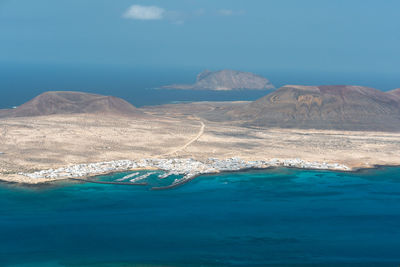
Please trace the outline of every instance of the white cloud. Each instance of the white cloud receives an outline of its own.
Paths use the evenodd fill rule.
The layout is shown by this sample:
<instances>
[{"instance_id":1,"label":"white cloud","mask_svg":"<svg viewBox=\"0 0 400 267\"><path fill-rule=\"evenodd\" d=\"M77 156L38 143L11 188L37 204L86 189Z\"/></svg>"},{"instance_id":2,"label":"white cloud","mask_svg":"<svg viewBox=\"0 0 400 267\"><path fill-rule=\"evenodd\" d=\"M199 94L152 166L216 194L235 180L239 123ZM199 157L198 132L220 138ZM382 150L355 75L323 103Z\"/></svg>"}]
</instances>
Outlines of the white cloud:
<instances>
[{"instance_id":1,"label":"white cloud","mask_svg":"<svg viewBox=\"0 0 400 267\"><path fill-rule=\"evenodd\" d=\"M165 11L163 8L156 6L149 6L135 5L130 6L123 15L123 17L128 19L147 20L159 20L163 19Z\"/></svg>"}]
</instances>

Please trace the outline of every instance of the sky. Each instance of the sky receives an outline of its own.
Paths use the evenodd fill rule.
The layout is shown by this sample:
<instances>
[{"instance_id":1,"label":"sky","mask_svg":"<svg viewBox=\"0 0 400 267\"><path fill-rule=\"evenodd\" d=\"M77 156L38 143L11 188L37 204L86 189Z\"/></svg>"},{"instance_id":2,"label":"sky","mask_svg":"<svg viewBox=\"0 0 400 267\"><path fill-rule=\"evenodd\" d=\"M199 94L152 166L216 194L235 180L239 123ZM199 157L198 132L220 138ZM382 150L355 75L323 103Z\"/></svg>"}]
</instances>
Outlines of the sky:
<instances>
[{"instance_id":1,"label":"sky","mask_svg":"<svg viewBox=\"0 0 400 267\"><path fill-rule=\"evenodd\" d=\"M0 65L54 65L125 66L135 68L193 68L255 70L298 70L332 72L355 72L400 74L400 21L399 17L400 1L395 0L205 0L35 0L0 0Z\"/></svg>"}]
</instances>

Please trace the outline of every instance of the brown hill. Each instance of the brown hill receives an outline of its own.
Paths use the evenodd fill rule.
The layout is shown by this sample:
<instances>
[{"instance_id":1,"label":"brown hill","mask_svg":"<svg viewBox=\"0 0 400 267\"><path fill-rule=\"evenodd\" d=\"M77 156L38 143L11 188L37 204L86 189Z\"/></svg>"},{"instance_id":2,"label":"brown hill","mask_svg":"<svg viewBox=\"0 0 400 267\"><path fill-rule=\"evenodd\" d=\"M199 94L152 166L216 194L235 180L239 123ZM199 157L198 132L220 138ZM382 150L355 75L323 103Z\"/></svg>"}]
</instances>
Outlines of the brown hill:
<instances>
[{"instance_id":1,"label":"brown hill","mask_svg":"<svg viewBox=\"0 0 400 267\"><path fill-rule=\"evenodd\" d=\"M225 113L225 119L240 120L246 125L252 126L271 127L296 128L333 129L348 130L363 130L396 131L400 131L400 109L399 102L394 99L393 96L375 89L357 86L305 86L287 85L273 92L262 98L243 107L231 109Z\"/></svg>"},{"instance_id":2,"label":"brown hill","mask_svg":"<svg viewBox=\"0 0 400 267\"><path fill-rule=\"evenodd\" d=\"M137 110L134 106L122 99L116 97L99 95L80 92L58 91L49 91L51 92L46 92L38 96L26 103L12 110L6 110L0 111L0 117L14 117L35 116L39 116L57 114L66 114L89 113L112 114L126 115L141 114L141 111Z\"/></svg>"},{"instance_id":3,"label":"brown hill","mask_svg":"<svg viewBox=\"0 0 400 267\"><path fill-rule=\"evenodd\" d=\"M197 79L195 84L189 85L180 85L178 84L161 87L167 89L175 89L198 90L241 90L245 89L256 90L264 90L275 89L275 87L271 84L269 80L261 76L251 73L247 72L243 72L231 70L224 70L212 72L212 71L207 70L197 75Z\"/></svg>"},{"instance_id":4,"label":"brown hill","mask_svg":"<svg viewBox=\"0 0 400 267\"><path fill-rule=\"evenodd\" d=\"M395 97L400 101L400 88L396 89L386 92L388 93L386 94L389 94Z\"/></svg>"}]
</instances>

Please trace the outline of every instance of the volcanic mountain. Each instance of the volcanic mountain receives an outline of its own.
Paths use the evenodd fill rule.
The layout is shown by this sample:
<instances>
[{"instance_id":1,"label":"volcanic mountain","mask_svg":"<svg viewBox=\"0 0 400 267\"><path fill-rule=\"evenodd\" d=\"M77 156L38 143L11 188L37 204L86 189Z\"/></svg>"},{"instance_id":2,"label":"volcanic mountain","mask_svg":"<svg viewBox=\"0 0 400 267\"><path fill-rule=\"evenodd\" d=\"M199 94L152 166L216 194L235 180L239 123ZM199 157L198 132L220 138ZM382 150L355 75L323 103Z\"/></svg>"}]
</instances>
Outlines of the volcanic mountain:
<instances>
[{"instance_id":1,"label":"volcanic mountain","mask_svg":"<svg viewBox=\"0 0 400 267\"><path fill-rule=\"evenodd\" d=\"M400 101L400 88L396 89L386 92L389 94L395 97Z\"/></svg>"},{"instance_id":2,"label":"volcanic mountain","mask_svg":"<svg viewBox=\"0 0 400 267\"><path fill-rule=\"evenodd\" d=\"M400 131L400 109L399 102L390 94L375 89L358 86L309 86L287 85L256 101L243 106L226 111L224 118L232 120L240 120L244 125L266 127L301 128L352 130Z\"/></svg>"},{"instance_id":3,"label":"volcanic mountain","mask_svg":"<svg viewBox=\"0 0 400 267\"><path fill-rule=\"evenodd\" d=\"M38 96L26 103L12 110L4 110L0 112L0 117L14 117L35 116L39 116L57 114L68 114L89 113L110 114L127 115L142 114L142 112L137 109L132 105L124 100L116 97L79 92L61 91L49 91L51 92L46 92Z\"/></svg>"},{"instance_id":4,"label":"volcanic mountain","mask_svg":"<svg viewBox=\"0 0 400 267\"><path fill-rule=\"evenodd\" d=\"M224 70L212 72L212 71L207 70L197 75L197 79L195 84L189 85L181 85L177 84L161 87L167 89L175 89L198 90L242 90L246 89L251 90L264 90L275 89L275 87L271 84L269 80L261 76L251 73L247 72L243 72L231 70Z\"/></svg>"}]
</instances>

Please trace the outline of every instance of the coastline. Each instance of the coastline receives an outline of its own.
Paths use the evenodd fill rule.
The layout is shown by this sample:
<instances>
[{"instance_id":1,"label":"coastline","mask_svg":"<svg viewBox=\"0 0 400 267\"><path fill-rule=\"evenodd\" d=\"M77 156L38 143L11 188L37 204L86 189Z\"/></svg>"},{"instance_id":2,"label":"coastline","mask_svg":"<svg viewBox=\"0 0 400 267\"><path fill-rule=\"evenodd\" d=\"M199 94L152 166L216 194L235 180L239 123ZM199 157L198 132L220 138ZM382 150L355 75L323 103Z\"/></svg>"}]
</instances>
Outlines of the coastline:
<instances>
[{"instance_id":1,"label":"coastline","mask_svg":"<svg viewBox=\"0 0 400 267\"><path fill-rule=\"evenodd\" d=\"M152 187L151 190L164 190L173 189L183 185L190 182L199 177L208 176L212 176L217 174L232 173L244 172L261 171L284 168L291 169L303 170L318 171L339 172L340 173L359 173L363 171L374 170L378 170L386 168L393 168L400 167L400 165L374 165L370 167L355 168L348 170L343 170L321 169L311 169L295 167L285 166L274 166L263 168L251 168L238 170L226 171L221 171L217 173L214 173L200 174L196 176L182 182L178 184L173 184L166 186L156 187Z\"/></svg>"},{"instance_id":2,"label":"coastline","mask_svg":"<svg viewBox=\"0 0 400 267\"><path fill-rule=\"evenodd\" d=\"M232 158L223 160L211 159L216 162L223 165L218 169L199 161L191 159L144 159L138 162L126 160L74 165L69 167L84 166L105 165L119 162L142 165L134 168L118 168L79 175L69 173L68 175L55 177L45 177L45 175L40 176L39 173L51 173L50 176L60 170L64 170L68 167L63 168L44 170L32 173L21 173L8 175L0 174L0 182L10 183L22 185L39 185L59 181L72 180L84 182L91 182L103 184L130 185L147 185L147 183L106 182L102 182L90 180L90 178L118 173L134 171L146 171L155 170L164 171L167 176L174 174L182 175L183 177L174 181L171 185L158 187L152 187L151 190L160 190L171 189L180 186L189 182L200 176L209 175L213 175L221 173L246 172L256 170L262 171L263 170L279 168L286 168L304 170L313 170L356 173L365 170L369 170L390 167L399 167L400 165L386 165L378 164L374 165L370 164L362 167L350 167L336 163L314 162L309 162L299 159L295 159L264 161L244 161L238 158ZM159 163L172 162L177 163L174 168L170 166L155 166L154 162ZM209 169L205 169L200 164L206 165ZM197 165L198 169L193 170L193 165ZM314 165L314 167L306 166L307 165ZM149 162L153 163L152 167L149 163ZM232 165L226 163L236 163Z\"/></svg>"},{"instance_id":3,"label":"coastline","mask_svg":"<svg viewBox=\"0 0 400 267\"><path fill-rule=\"evenodd\" d=\"M266 161L265 167L282 165L286 167L299 167L303 169L315 169L307 163L316 163L319 169L330 169L338 171L343 169L326 166L318 166L325 162L329 164L346 165L352 170L363 168L372 168L377 165L400 165L400 154L395 152L400 149L400 134L373 132L361 132L289 129L250 129L245 127L211 122L184 115L191 110L184 109L181 116L171 116L180 110L167 112L147 110L149 114L155 114L151 120L110 116L99 117L94 115L60 115L44 116L33 119L25 118L6 119L1 121L7 131L2 144L0 159L0 179L12 182L34 184L73 177L86 179L93 176L133 170L154 167L161 170L174 171L173 165L166 168L152 164L135 164L145 159L181 160L192 159L200 163L185 166L185 163L180 164L178 170L182 170L181 175L189 174L191 167L197 173L209 173L201 170L197 172L198 166L209 167L199 162L205 162L212 157L222 161L235 156L247 161ZM110 161L122 161L126 159L136 163L131 166L101 168L101 170L78 171L76 176L63 176L59 173L54 177L48 174L29 177L18 173L39 172L53 168L67 168L73 165L81 166ZM226 167L208 171L213 172L239 169ZM260 165L255 164L240 166L239 170ZM202 106L195 110L207 110L214 107ZM272 158L278 159L281 163L269 164ZM15 146L15 137L23 145ZM291 164L297 158L300 162Z\"/></svg>"}]
</instances>

